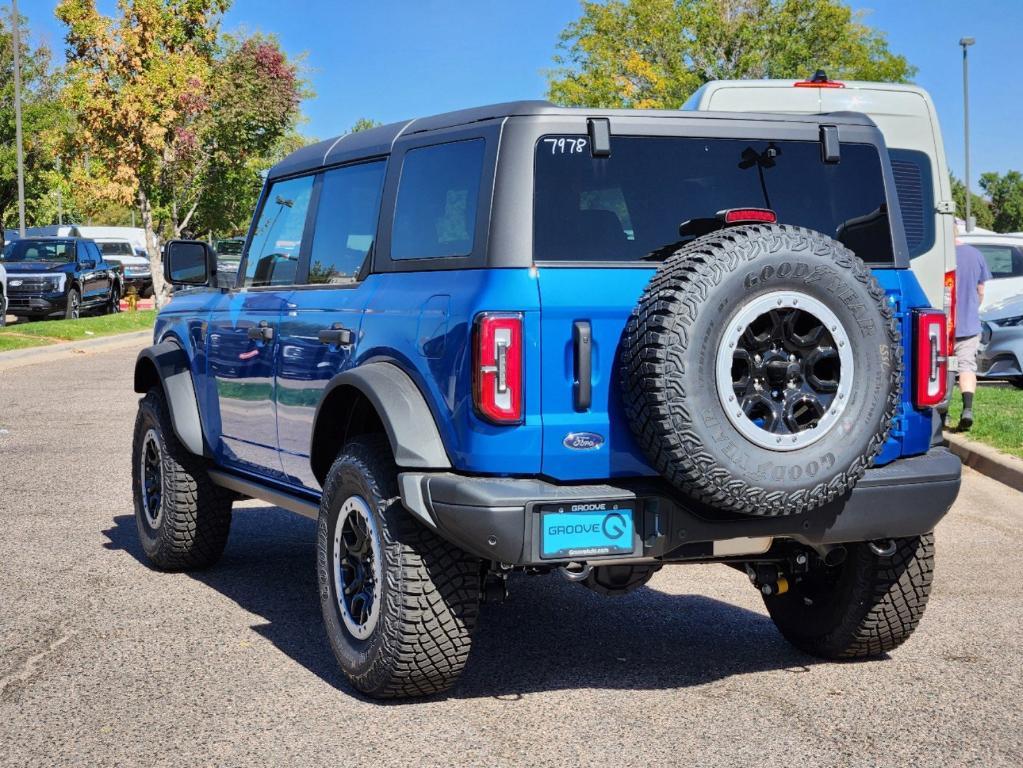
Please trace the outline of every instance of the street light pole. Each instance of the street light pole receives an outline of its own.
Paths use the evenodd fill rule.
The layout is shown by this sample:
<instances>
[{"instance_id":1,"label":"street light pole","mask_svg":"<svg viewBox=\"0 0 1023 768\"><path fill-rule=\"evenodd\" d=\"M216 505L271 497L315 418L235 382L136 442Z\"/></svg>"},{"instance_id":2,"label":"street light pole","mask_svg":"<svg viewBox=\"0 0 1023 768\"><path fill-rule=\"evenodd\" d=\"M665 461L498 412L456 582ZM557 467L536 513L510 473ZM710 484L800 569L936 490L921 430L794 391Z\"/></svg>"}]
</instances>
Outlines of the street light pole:
<instances>
[{"instance_id":1,"label":"street light pole","mask_svg":"<svg viewBox=\"0 0 1023 768\"><path fill-rule=\"evenodd\" d=\"M24 238L25 234L24 164L22 130L21 93L20 52L20 21L17 0L12 0L12 33L14 77L14 95L16 138L16 153L19 226L19 236Z\"/></svg>"},{"instance_id":2,"label":"street light pole","mask_svg":"<svg viewBox=\"0 0 1023 768\"><path fill-rule=\"evenodd\" d=\"M975 37L962 37L959 42L963 50L963 87L964 109L964 141L965 163L965 187L966 191L965 210L965 227L967 232L971 232L973 228L971 212L971 186L970 153L969 121L968 72L968 47L975 43Z\"/></svg>"}]
</instances>

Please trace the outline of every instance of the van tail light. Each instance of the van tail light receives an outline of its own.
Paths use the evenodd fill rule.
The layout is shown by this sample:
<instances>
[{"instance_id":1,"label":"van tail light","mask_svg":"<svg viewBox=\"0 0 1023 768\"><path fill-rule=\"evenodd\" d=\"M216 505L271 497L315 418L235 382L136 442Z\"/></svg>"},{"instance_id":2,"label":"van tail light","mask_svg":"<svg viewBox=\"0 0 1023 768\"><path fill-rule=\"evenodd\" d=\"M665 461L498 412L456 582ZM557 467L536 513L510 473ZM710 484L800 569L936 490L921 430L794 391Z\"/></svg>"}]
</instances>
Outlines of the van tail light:
<instances>
[{"instance_id":1,"label":"van tail light","mask_svg":"<svg viewBox=\"0 0 1023 768\"><path fill-rule=\"evenodd\" d=\"M945 273L944 278L944 308L948 322L948 335L947 344L949 350L953 350L954 346L956 325L956 305L957 301L956 288L956 274L955 270L950 270Z\"/></svg>"},{"instance_id":2,"label":"van tail light","mask_svg":"<svg viewBox=\"0 0 1023 768\"><path fill-rule=\"evenodd\" d=\"M488 421L498 424L517 424L523 422L523 317L521 313L482 313L476 316L474 327L474 348L473 379L474 405L479 415Z\"/></svg>"},{"instance_id":3,"label":"van tail light","mask_svg":"<svg viewBox=\"0 0 1023 768\"><path fill-rule=\"evenodd\" d=\"M948 332L946 314L937 309L914 310L913 319L914 348L913 363L913 400L917 407L932 407L942 402L946 396L948 365Z\"/></svg>"}]
</instances>

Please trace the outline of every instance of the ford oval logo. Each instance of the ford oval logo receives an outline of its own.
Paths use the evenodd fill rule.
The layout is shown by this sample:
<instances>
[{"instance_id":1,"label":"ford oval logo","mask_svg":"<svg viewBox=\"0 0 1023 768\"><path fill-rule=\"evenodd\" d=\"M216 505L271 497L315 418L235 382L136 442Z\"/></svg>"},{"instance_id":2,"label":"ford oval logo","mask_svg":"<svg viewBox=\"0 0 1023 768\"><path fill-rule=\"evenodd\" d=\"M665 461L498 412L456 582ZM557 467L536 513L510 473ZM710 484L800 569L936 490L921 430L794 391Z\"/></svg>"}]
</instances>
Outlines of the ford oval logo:
<instances>
[{"instance_id":1,"label":"ford oval logo","mask_svg":"<svg viewBox=\"0 0 1023 768\"><path fill-rule=\"evenodd\" d=\"M567 448L574 450L592 450L599 449L604 443L604 437L599 434L588 432L574 432L566 435L563 441L563 445Z\"/></svg>"}]
</instances>

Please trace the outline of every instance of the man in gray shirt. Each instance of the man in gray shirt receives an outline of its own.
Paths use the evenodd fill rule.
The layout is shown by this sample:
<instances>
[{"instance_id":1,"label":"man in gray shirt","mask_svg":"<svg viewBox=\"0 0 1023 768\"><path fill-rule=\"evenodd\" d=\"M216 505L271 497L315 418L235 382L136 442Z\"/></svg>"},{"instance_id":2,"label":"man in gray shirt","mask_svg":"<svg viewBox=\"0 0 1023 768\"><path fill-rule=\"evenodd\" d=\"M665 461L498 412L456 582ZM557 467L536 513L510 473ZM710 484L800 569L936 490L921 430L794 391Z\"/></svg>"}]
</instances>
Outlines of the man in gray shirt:
<instances>
[{"instance_id":1,"label":"man in gray shirt","mask_svg":"<svg viewBox=\"0 0 1023 768\"><path fill-rule=\"evenodd\" d=\"M963 409L958 427L959 432L970 430L974 419L972 406L977 384L977 367L976 360L981 332L979 309L984 293L984 283L993 277L981 252L973 246L957 242L956 249L956 299L955 354L958 360L959 386L962 395Z\"/></svg>"}]
</instances>

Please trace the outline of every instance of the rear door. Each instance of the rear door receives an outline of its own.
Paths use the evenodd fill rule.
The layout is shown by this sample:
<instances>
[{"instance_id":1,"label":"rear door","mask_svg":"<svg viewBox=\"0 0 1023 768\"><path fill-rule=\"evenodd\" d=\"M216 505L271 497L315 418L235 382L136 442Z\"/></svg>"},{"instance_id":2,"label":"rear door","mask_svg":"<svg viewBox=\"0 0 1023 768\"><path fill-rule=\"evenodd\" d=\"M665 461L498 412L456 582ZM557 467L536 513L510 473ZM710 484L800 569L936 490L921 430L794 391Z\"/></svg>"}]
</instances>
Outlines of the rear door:
<instances>
[{"instance_id":1,"label":"rear door","mask_svg":"<svg viewBox=\"0 0 1023 768\"><path fill-rule=\"evenodd\" d=\"M249 246L243 284L235 292L225 293L211 315L207 332L208 374L215 388L220 422L218 453L225 464L284 480L283 468L278 455L275 370L281 318L296 283L315 177L310 175L274 182L267 192Z\"/></svg>"}]
</instances>

